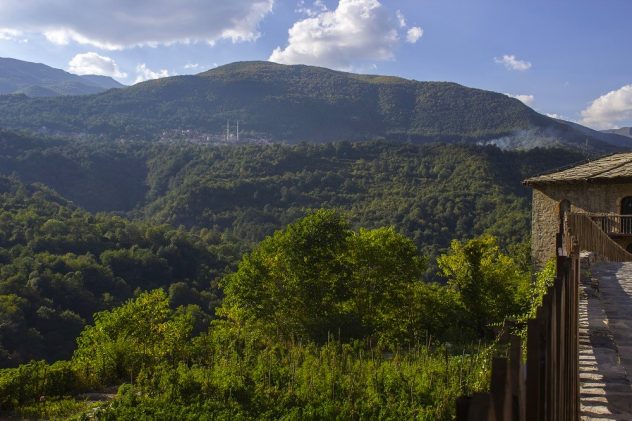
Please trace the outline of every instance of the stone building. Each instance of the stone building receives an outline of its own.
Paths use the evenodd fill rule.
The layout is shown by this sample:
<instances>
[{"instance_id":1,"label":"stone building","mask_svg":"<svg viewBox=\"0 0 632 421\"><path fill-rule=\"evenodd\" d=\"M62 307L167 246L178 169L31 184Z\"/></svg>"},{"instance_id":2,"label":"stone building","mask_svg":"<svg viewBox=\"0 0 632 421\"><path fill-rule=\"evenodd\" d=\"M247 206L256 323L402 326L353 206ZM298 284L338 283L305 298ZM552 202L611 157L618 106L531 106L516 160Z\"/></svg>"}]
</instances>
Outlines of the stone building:
<instances>
[{"instance_id":1,"label":"stone building","mask_svg":"<svg viewBox=\"0 0 632 421\"><path fill-rule=\"evenodd\" d=\"M632 153L621 153L608 156L570 168L530 178L522 183L533 188L532 215L532 258L536 267L540 267L549 259L555 256L555 239L564 213L568 211L586 213L590 214L593 221L609 234L611 238L628 251L632 252Z\"/></svg>"}]
</instances>

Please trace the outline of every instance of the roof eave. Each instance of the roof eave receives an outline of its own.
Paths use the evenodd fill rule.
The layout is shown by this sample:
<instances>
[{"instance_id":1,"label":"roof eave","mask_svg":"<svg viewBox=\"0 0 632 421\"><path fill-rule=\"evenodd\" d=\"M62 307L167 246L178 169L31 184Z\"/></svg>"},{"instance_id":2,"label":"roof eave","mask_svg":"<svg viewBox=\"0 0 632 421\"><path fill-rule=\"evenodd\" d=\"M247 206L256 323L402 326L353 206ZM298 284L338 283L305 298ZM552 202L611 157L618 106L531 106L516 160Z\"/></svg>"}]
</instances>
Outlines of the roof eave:
<instances>
[{"instance_id":1,"label":"roof eave","mask_svg":"<svg viewBox=\"0 0 632 421\"><path fill-rule=\"evenodd\" d=\"M619 184L632 183L632 176L628 177L599 178L568 179L566 180L545 180L527 179L522 182L522 185L532 187L540 185L568 184Z\"/></svg>"}]
</instances>

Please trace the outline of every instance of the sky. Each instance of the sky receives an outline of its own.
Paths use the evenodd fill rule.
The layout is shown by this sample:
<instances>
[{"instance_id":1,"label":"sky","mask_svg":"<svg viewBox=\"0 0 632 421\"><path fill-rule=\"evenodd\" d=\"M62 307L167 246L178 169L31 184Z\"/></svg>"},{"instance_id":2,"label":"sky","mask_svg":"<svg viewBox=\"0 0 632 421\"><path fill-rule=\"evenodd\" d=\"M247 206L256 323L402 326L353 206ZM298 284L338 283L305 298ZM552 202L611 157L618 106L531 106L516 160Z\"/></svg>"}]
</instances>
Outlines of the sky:
<instances>
[{"instance_id":1,"label":"sky","mask_svg":"<svg viewBox=\"0 0 632 421\"><path fill-rule=\"evenodd\" d=\"M632 126L632 28L630 24L632 1L626 0L107 0L0 0L0 56L42 63L78 74L98 74L110 76L127 85L166 76L198 73L233 61L268 60L285 64L307 64L354 72L393 75L421 81L452 81L471 87L492 90L516 97L539 112L599 129Z\"/></svg>"}]
</instances>

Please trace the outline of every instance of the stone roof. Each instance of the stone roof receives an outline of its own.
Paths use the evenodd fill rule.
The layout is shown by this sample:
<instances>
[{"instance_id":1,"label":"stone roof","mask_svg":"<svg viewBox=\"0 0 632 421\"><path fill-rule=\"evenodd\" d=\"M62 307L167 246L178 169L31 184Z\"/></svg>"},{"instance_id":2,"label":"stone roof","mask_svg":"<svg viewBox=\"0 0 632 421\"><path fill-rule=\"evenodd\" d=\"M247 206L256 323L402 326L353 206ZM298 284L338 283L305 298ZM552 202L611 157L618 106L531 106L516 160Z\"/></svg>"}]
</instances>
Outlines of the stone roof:
<instances>
[{"instance_id":1,"label":"stone roof","mask_svg":"<svg viewBox=\"0 0 632 421\"><path fill-rule=\"evenodd\" d=\"M632 181L632 153L620 153L611 155L589 162L559 171L533 177L526 179L523 183L526 185L533 185L555 183L607 182L615 182Z\"/></svg>"}]
</instances>

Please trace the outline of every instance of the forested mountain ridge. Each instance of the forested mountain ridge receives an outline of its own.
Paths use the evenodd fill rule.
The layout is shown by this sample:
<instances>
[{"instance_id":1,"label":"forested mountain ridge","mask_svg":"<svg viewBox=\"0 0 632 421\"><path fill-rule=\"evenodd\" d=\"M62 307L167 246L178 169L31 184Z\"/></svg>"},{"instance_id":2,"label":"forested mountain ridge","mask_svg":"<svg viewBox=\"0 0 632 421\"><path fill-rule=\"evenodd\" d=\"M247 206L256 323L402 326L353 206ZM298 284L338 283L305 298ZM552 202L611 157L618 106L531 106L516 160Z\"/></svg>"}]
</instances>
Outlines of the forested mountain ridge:
<instances>
[{"instance_id":1,"label":"forested mountain ridge","mask_svg":"<svg viewBox=\"0 0 632 421\"><path fill-rule=\"evenodd\" d=\"M77 75L39 63L34 63L8 58L0 58L0 94L24 94L30 97L43 97L65 95L83 95L99 93L114 88L121 88L125 86L109 77L93 75Z\"/></svg>"},{"instance_id":2,"label":"forested mountain ridge","mask_svg":"<svg viewBox=\"0 0 632 421\"><path fill-rule=\"evenodd\" d=\"M419 82L395 77L351 74L317 67L300 65L287 66L268 62L238 62L219 67L197 75L169 77L145 82L126 88L79 98L29 98L22 96L0 96L0 125L12 128L46 129L50 131L69 134L90 134L115 138L169 139L170 130L192 130L209 137L223 139L228 120L240 123L241 139L276 141L294 143L302 141L321 143L330 141L387 139L401 141L427 142L446 141L491 142L507 148L547 147L569 145L603 152L615 149L588 129L588 133L579 131L569 125L537 113L519 101L502 94L471 88L448 82Z\"/></svg>"}]
</instances>

